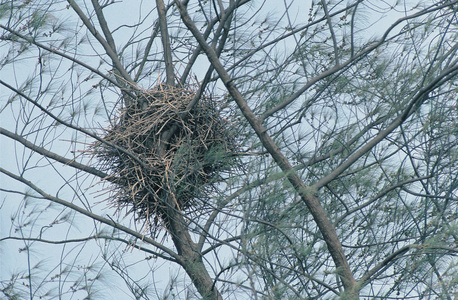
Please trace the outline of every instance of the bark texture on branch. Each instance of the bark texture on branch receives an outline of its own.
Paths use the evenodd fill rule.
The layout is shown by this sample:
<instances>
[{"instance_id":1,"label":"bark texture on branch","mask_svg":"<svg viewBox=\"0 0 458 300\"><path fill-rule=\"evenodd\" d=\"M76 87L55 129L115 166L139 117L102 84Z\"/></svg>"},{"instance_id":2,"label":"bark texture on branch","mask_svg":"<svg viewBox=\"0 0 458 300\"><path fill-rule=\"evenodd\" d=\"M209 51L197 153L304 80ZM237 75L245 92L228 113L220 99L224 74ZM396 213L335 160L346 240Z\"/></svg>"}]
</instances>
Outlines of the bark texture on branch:
<instances>
[{"instance_id":1,"label":"bark texture on branch","mask_svg":"<svg viewBox=\"0 0 458 300\"><path fill-rule=\"evenodd\" d=\"M187 27L192 33L206 54L209 60L222 80L231 96L233 97L242 113L248 121L256 133L263 145L285 174L287 178L299 194L309 209L327 245L345 289L345 293L344 297L351 299L358 299L357 283L353 276L334 227L331 221L330 221L315 194L299 177L287 159L282 153L280 149L268 134L257 117L249 107L246 101L219 60L217 55L213 48L209 46L189 16L186 7L178 1L175 1L179 9L183 21Z\"/></svg>"}]
</instances>

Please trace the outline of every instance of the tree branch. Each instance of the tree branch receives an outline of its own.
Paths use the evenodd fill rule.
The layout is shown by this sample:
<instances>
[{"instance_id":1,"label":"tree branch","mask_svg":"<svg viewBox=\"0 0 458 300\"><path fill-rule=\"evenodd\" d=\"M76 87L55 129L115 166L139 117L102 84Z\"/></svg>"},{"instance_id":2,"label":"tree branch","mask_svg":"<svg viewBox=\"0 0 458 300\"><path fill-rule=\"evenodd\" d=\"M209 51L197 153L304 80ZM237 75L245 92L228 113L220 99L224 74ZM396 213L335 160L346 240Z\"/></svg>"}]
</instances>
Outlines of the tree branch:
<instances>
[{"instance_id":1,"label":"tree branch","mask_svg":"<svg viewBox=\"0 0 458 300\"><path fill-rule=\"evenodd\" d=\"M18 237L13 237L9 236L9 237L0 238L0 242L2 241L9 240L32 241L50 244L57 244L55 245L61 244L76 243L85 242L91 240L97 240L97 239L118 241L123 243L127 245L132 248L134 248L146 253L152 254L152 255L172 262L177 263L177 260L171 257L163 255L163 254L141 246L138 244L124 239L105 235L97 234L92 236L76 239L68 239L59 241L42 239L42 238Z\"/></svg>"},{"instance_id":2,"label":"tree branch","mask_svg":"<svg viewBox=\"0 0 458 300\"><path fill-rule=\"evenodd\" d=\"M42 147L40 147L30 142L21 136L5 129L0 127L0 134L8 137L20 143L29 149L44 156L54 160L60 162L65 165L67 165L88 173L99 177L106 180L110 181L114 180L109 175L97 169L77 162L73 159L69 159L61 156Z\"/></svg>"},{"instance_id":3,"label":"tree branch","mask_svg":"<svg viewBox=\"0 0 458 300\"><path fill-rule=\"evenodd\" d=\"M333 28L330 15L327 7L326 0L321 0L321 5L322 3L323 8L327 21L329 29L333 43L334 50L335 64L336 65L340 65L339 58L339 54L336 36Z\"/></svg>"},{"instance_id":4,"label":"tree branch","mask_svg":"<svg viewBox=\"0 0 458 300\"><path fill-rule=\"evenodd\" d=\"M118 83L118 82L109 77L98 70L83 62L71 56L59 51L58 50L47 46L38 42L33 39L23 35L16 31L1 24L0 23L0 28L1 28L22 39L36 46L49 52L54 53L85 68L98 75L105 79L116 86L122 88ZM129 95L132 96L134 95Z\"/></svg>"},{"instance_id":5,"label":"tree branch","mask_svg":"<svg viewBox=\"0 0 458 300\"><path fill-rule=\"evenodd\" d=\"M116 49L113 49L109 44L100 34L91 23L84 13L76 3L74 0L66 0L77 14L89 31L99 42L105 50L106 54L109 56L113 63L115 69L120 75L124 80L133 85L135 85L134 81L132 80L130 76L124 68L121 63L116 52L115 53Z\"/></svg>"},{"instance_id":6,"label":"tree branch","mask_svg":"<svg viewBox=\"0 0 458 300\"><path fill-rule=\"evenodd\" d=\"M93 138L98 141L116 149L124 153L132 158L143 167L146 168L148 167L135 155L116 145L101 138L96 134L84 129L80 127L67 122L56 116L40 104L12 86L0 79L0 83L13 91L37 107L43 112L59 123L63 124L65 126L83 133Z\"/></svg>"},{"instance_id":7,"label":"tree branch","mask_svg":"<svg viewBox=\"0 0 458 300\"><path fill-rule=\"evenodd\" d=\"M337 235L333 226L312 190L311 190L303 183L279 148L274 142L249 107L246 101L236 87L232 79L222 65L215 52L206 42L204 38L190 18L185 7L177 0L175 0L183 21L196 39L206 54L210 62L214 67L229 92L234 99L242 113L248 121L254 130L264 146L279 166L283 171L290 182L299 194L311 212L322 234L335 263L345 288L352 295L356 284Z\"/></svg>"},{"instance_id":8,"label":"tree branch","mask_svg":"<svg viewBox=\"0 0 458 300\"><path fill-rule=\"evenodd\" d=\"M330 173L321 179L312 186L313 188L318 190L336 178L355 162L390 134L397 128L411 115L418 109L427 98L429 93L455 77L458 73L458 65L445 70L429 84L421 87L404 110L387 128L383 130L376 136L348 158Z\"/></svg>"},{"instance_id":9,"label":"tree branch","mask_svg":"<svg viewBox=\"0 0 458 300\"><path fill-rule=\"evenodd\" d=\"M175 74L172 59L172 54L168 30L166 15L166 9L163 0L156 0L157 7L159 19L159 25L161 33L161 38L164 54L165 65L166 73L166 84L170 86L175 86Z\"/></svg>"},{"instance_id":10,"label":"tree branch","mask_svg":"<svg viewBox=\"0 0 458 300\"><path fill-rule=\"evenodd\" d=\"M430 249L428 248L446 250L446 251L458 253L458 249L444 246L436 245L438 246L430 245L415 244L411 244L403 247L394 252L366 273L359 281L360 289L361 289L370 282L371 278L382 272L391 265L393 264L396 259L400 256L406 253L411 249Z\"/></svg>"},{"instance_id":11,"label":"tree branch","mask_svg":"<svg viewBox=\"0 0 458 300\"><path fill-rule=\"evenodd\" d=\"M370 45L364 49L357 55L353 55L347 60L341 64L335 66L310 79L306 84L282 102L264 113L260 118L261 122L262 122L268 117L272 115L276 112L290 104L317 82L349 66L358 61L382 45L387 39L392 30L404 21L416 18L426 14L452 5L458 2L457 0L450 3L436 6L419 12L399 19L390 26L385 32L379 41ZM357 2L343 10L330 15L330 17L348 9L353 6L357 6L360 2Z\"/></svg>"},{"instance_id":12,"label":"tree branch","mask_svg":"<svg viewBox=\"0 0 458 300\"><path fill-rule=\"evenodd\" d=\"M114 40L110 31L102 10L98 2L98 0L91 0L98 20L103 32L109 47L114 51L112 52L116 52L116 46Z\"/></svg>"},{"instance_id":13,"label":"tree branch","mask_svg":"<svg viewBox=\"0 0 458 300\"><path fill-rule=\"evenodd\" d=\"M420 181L422 180L431 178L433 176L429 175L431 176L426 176L418 178L415 178L403 181L396 184L387 188L376 195L376 196L362 204L344 213L344 214L337 218L334 224L336 226L345 218L355 212L360 210L376 201L387 194L391 191L398 188L404 188L405 185L413 182Z\"/></svg>"},{"instance_id":14,"label":"tree branch","mask_svg":"<svg viewBox=\"0 0 458 300\"><path fill-rule=\"evenodd\" d=\"M170 255L174 259L178 262L181 261L180 257L174 252L168 248L152 239L143 235L110 219L105 218L93 213L78 206L70 202L61 199L46 193L31 182L27 180L21 176L18 176L0 167L0 172L30 187L31 188L43 197L52 202L62 205L90 218L117 229L139 239L152 245Z\"/></svg>"}]
</instances>

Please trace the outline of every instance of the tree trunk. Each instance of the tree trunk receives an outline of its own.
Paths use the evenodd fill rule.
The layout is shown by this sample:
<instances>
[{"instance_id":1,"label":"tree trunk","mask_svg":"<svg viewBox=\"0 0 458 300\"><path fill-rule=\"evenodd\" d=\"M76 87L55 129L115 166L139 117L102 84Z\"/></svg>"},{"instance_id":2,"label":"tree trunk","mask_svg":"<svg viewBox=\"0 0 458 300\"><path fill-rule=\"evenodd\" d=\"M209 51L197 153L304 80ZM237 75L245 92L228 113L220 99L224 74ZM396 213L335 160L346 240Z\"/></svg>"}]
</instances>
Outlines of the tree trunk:
<instances>
[{"instance_id":1,"label":"tree trunk","mask_svg":"<svg viewBox=\"0 0 458 300\"><path fill-rule=\"evenodd\" d=\"M187 225L180 211L174 204L173 200L168 197L168 200L166 214L166 225L168 230L171 235L178 254L180 257L179 263L183 267L202 297L202 299L211 300L221 300L223 299L216 287L213 280L210 276L203 262L201 254L196 245L192 240L189 233Z\"/></svg>"}]
</instances>

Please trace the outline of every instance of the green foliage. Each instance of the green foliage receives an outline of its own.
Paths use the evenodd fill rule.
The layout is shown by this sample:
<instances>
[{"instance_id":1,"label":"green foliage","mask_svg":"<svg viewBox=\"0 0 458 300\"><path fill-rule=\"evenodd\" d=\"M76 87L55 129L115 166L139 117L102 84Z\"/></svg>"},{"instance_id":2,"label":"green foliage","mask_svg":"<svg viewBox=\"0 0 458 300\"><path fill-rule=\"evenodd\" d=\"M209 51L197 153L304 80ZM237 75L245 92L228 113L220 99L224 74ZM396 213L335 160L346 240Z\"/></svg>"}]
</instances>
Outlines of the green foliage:
<instances>
[{"instance_id":1,"label":"green foliage","mask_svg":"<svg viewBox=\"0 0 458 300\"><path fill-rule=\"evenodd\" d=\"M187 12L231 79L208 64L211 52L197 43L197 35L189 30L176 2L165 3L166 11L162 19L152 1L3 1L0 5L0 84L5 98L0 98L1 139L6 141L2 167L0 212L11 228L0 232L2 251L21 256L22 268L0 274L0 291L7 298L105 298L122 290L134 299L197 299L205 283L182 270L208 270L207 284L219 291L224 299L352 299L358 293L363 299L454 298L458 280L456 257L457 245L458 145L456 1L394 2L330 1L280 3L231 1L188 1ZM172 76L178 89L194 86L187 98L146 106L141 91L164 92L161 81ZM155 211L163 214L167 203L164 190L174 197L179 223L166 223L163 231L150 231ZM357 290L344 286L346 266L339 263L334 251L341 247ZM337 247L322 228L325 223L337 233ZM163 144L163 138L175 125L181 129ZM316 199L324 214L307 202L307 195ZM140 224L129 214L137 208L144 222ZM305 186L291 183L291 176L296 174ZM195 95L201 104L187 110ZM112 139L113 130L124 139ZM169 46L171 63L165 53Z\"/></svg>"}]
</instances>

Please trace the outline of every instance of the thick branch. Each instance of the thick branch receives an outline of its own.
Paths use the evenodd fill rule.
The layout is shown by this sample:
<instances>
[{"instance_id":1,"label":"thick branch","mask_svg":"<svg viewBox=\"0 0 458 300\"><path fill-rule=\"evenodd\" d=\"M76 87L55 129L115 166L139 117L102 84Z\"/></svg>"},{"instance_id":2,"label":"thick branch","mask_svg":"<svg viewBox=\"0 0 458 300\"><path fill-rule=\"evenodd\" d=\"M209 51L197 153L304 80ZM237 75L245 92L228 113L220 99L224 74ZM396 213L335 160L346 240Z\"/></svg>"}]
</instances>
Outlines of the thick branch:
<instances>
[{"instance_id":1,"label":"thick branch","mask_svg":"<svg viewBox=\"0 0 458 300\"><path fill-rule=\"evenodd\" d=\"M339 240L332 224L314 194L301 180L279 148L267 133L265 129L249 107L246 101L234 84L231 78L220 62L215 51L209 46L189 16L185 7L179 1L175 0L180 12L183 21L196 39L204 51L231 95L236 102L241 111L252 127L261 141L263 145L286 175L289 180L301 197L311 212L326 242L343 282L345 289L352 294L356 284Z\"/></svg>"},{"instance_id":2,"label":"thick branch","mask_svg":"<svg viewBox=\"0 0 458 300\"><path fill-rule=\"evenodd\" d=\"M98 20L103 33L105 37L108 44L115 53L116 51L116 46L114 40L110 31L108 27L108 25L102 11L102 9L99 4L97 0L91 0Z\"/></svg>"},{"instance_id":3,"label":"thick branch","mask_svg":"<svg viewBox=\"0 0 458 300\"><path fill-rule=\"evenodd\" d=\"M175 77L173 64L172 59L172 54L168 30L166 15L166 9L163 0L156 0L157 7L159 19L159 25L161 33L161 39L163 47L165 64L166 74L167 79L166 84L170 86L175 86Z\"/></svg>"},{"instance_id":4,"label":"thick branch","mask_svg":"<svg viewBox=\"0 0 458 300\"><path fill-rule=\"evenodd\" d=\"M169 195L166 200L166 218L165 222L168 231L171 235L178 254L180 258L179 263L183 267L197 289L204 299L213 300L222 300L222 296L216 288L213 281L208 272L203 262L202 255L197 246L193 241L189 233L188 226L180 210L176 206Z\"/></svg>"}]
</instances>

